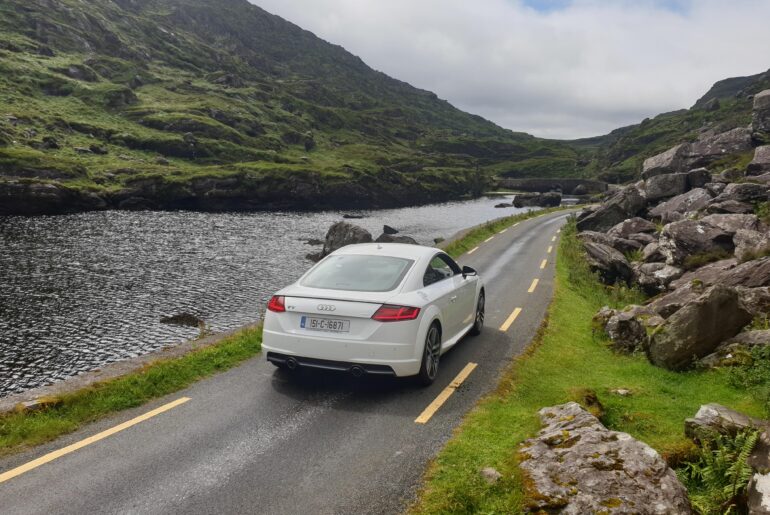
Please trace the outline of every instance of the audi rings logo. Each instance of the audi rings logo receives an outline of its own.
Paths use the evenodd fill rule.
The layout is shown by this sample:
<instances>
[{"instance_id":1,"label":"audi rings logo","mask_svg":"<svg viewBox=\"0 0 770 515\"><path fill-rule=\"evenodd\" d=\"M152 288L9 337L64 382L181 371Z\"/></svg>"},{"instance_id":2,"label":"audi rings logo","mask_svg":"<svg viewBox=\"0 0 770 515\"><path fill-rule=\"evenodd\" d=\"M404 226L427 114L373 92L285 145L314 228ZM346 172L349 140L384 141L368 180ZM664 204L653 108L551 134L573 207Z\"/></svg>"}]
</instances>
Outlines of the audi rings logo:
<instances>
[{"instance_id":1,"label":"audi rings logo","mask_svg":"<svg viewBox=\"0 0 770 515\"><path fill-rule=\"evenodd\" d=\"M331 312L336 310L336 306L332 305L320 304L316 307L318 311L322 311Z\"/></svg>"}]
</instances>

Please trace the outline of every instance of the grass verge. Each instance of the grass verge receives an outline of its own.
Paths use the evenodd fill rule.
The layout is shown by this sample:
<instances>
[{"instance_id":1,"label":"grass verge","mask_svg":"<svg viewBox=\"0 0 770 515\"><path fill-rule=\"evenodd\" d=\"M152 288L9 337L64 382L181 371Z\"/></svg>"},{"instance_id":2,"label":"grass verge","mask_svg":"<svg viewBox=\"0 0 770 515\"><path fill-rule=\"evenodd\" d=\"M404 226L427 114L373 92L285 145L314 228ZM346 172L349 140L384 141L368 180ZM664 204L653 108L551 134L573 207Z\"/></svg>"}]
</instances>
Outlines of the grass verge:
<instances>
[{"instance_id":1,"label":"grass verge","mask_svg":"<svg viewBox=\"0 0 770 515\"><path fill-rule=\"evenodd\" d=\"M245 329L212 346L191 353L181 358L160 361L150 365L141 371L95 385L55 399L51 407L40 411L12 413L0 417L0 455L7 454L22 447L40 444L75 430L82 425L119 411L139 406L153 399L178 391L203 378L230 368L257 354L261 350L262 327Z\"/></svg>"},{"instance_id":2,"label":"grass verge","mask_svg":"<svg viewBox=\"0 0 770 515\"><path fill-rule=\"evenodd\" d=\"M627 289L602 287L588 269L572 223L564 228L557 256L555 292L547 320L529 351L514 362L506 372L497 389L468 414L454 436L430 466L419 499L411 509L411 513L521 513L523 500L522 484L516 461L516 451L519 444L535 433L540 427L537 411L543 407L581 399L586 389L596 392L605 409L602 421L612 429L626 432L656 448L670 463L675 464L693 453L694 449L683 433L683 421L694 414L702 403L717 402L755 416L765 415L764 403L754 392L735 384L728 371L718 371L677 373L654 367L642 356L619 356L609 350L603 337L593 332L592 317L602 305L621 306L641 300L638 293ZM503 474L503 480L489 486L479 475L480 468L493 466ZM633 395L624 397L610 393L617 388L630 389Z\"/></svg>"},{"instance_id":3,"label":"grass verge","mask_svg":"<svg viewBox=\"0 0 770 515\"><path fill-rule=\"evenodd\" d=\"M463 237L447 245L444 249L447 254L454 258L458 257L469 250L477 246L488 238L509 227L518 222L539 216L562 210L573 208L575 206L564 206L544 209L540 210L532 210L491 221L485 224L475 228L466 233Z\"/></svg>"}]
</instances>

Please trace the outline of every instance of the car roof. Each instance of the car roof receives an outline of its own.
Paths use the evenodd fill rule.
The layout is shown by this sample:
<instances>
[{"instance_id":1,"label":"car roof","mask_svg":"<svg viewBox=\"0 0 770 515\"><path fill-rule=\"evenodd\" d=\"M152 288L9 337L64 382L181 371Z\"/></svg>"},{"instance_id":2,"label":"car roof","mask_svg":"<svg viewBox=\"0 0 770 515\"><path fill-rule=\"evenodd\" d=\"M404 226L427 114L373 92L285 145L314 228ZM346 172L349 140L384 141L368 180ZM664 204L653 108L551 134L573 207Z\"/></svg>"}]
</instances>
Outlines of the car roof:
<instances>
[{"instance_id":1,"label":"car roof","mask_svg":"<svg viewBox=\"0 0 770 515\"><path fill-rule=\"evenodd\" d=\"M394 243L366 243L346 245L332 253L336 255L376 255L403 258L417 260L427 257L431 257L442 251L436 248L412 244Z\"/></svg>"}]
</instances>

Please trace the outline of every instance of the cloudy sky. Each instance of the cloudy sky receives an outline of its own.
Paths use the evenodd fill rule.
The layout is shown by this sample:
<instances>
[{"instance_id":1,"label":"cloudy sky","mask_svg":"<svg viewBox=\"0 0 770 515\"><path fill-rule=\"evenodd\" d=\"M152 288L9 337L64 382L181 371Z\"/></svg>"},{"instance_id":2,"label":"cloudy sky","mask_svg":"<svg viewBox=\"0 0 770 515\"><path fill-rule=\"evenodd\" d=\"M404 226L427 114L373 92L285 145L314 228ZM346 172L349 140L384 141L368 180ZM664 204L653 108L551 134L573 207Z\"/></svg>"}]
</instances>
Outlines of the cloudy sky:
<instances>
[{"instance_id":1,"label":"cloudy sky","mask_svg":"<svg viewBox=\"0 0 770 515\"><path fill-rule=\"evenodd\" d=\"M691 106L715 81L727 77L755 74L770 68L770 0L250 0L260 6L361 57L367 64L392 76L438 94L463 110L482 115L504 127L545 137L572 138L597 135L659 113Z\"/></svg>"}]
</instances>

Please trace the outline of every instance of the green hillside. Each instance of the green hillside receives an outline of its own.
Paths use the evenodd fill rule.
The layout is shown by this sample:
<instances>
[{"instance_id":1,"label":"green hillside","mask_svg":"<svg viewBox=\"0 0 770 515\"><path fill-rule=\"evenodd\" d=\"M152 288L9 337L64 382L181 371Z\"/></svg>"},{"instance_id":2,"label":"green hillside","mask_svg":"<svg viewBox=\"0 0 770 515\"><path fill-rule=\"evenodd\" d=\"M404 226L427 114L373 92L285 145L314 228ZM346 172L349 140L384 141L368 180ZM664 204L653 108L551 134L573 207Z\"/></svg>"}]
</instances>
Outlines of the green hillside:
<instances>
[{"instance_id":1,"label":"green hillside","mask_svg":"<svg viewBox=\"0 0 770 515\"><path fill-rule=\"evenodd\" d=\"M639 124L616 129L607 135L568 142L577 150L594 153L593 159L584 172L611 182L627 182L639 177L644 159L664 151L678 143L695 140L701 130L710 129L720 132L751 124L752 95L770 87L770 71L748 77L726 79L718 82L690 108L663 114L643 121Z\"/></svg>"},{"instance_id":2,"label":"green hillside","mask_svg":"<svg viewBox=\"0 0 770 515\"><path fill-rule=\"evenodd\" d=\"M491 173L524 176L581 175L587 160L572 146L505 130L477 116L465 113L433 95L371 69L356 56L242 0L6 0L0 4L0 197L5 200L5 212L53 212L100 207L149 207L207 209L319 208L333 206L381 206L419 203L479 193ZM47 196L41 196L39 184L48 184Z\"/></svg>"}]
</instances>

